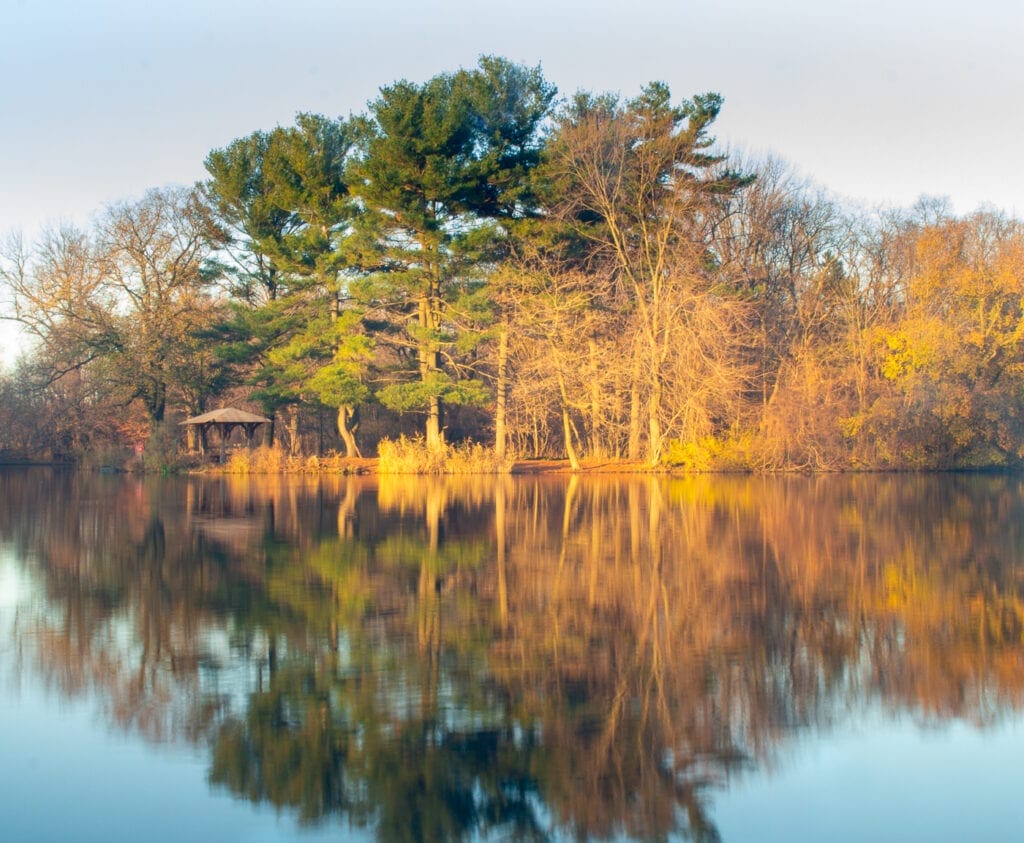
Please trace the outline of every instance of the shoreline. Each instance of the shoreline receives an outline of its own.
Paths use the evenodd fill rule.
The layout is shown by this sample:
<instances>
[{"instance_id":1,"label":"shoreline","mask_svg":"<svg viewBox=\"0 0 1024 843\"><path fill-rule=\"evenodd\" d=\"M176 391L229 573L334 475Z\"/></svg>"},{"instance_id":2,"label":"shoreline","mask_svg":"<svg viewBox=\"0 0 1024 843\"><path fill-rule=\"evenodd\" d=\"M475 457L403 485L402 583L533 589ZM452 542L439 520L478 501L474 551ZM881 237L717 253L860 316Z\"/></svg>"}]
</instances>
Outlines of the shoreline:
<instances>
[{"instance_id":1,"label":"shoreline","mask_svg":"<svg viewBox=\"0 0 1024 843\"><path fill-rule=\"evenodd\" d=\"M57 462L5 460L0 462L0 469L48 468L53 470L94 472L102 474L124 474L142 477L160 475L254 477L376 476L440 477L563 476L650 476L679 477L703 475L783 476L898 475L968 474L973 475L1018 475L1024 473L1023 467L964 467L917 469L911 468L860 468L841 470L782 469L767 471L748 469L691 470L665 465L652 467L645 462L609 459L581 459L580 469L573 469L568 459L528 459L512 461L510 469L502 471L399 471L379 472L379 458L311 457L290 458L266 470L239 470L230 463L226 465L193 463L166 467L159 470L146 470L140 466L91 465L85 466L64 461Z\"/></svg>"},{"instance_id":2,"label":"shoreline","mask_svg":"<svg viewBox=\"0 0 1024 843\"><path fill-rule=\"evenodd\" d=\"M224 476L258 476L317 475L406 476L509 476L566 475L599 474L618 475L622 474L635 475L639 474L652 475L681 473L667 466L650 467L647 463L604 459L598 460L582 460L579 470L573 470L568 459L534 459L513 461L509 471L493 472L379 472L379 458L339 458L326 465L300 465L293 469L283 468L276 471L244 471L232 470L230 463L226 466L210 465L184 470L188 474Z\"/></svg>"}]
</instances>

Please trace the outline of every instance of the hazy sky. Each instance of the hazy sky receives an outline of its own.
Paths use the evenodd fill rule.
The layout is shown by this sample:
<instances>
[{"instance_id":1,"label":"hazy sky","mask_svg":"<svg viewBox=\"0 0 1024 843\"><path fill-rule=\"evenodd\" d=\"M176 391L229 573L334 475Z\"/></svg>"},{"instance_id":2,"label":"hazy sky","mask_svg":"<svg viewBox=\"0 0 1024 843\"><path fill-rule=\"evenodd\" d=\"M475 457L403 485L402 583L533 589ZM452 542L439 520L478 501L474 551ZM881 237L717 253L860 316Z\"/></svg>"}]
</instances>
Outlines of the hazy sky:
<instances>
[{"instance_id":1,"label":"hazy sky","mask_svg":"<svg viewBox=\"0 0 1024 843\"><path fill-rule=\"evenodd\" d=\"M498 4L469 0L274 0L0 0L0 233L17 227L31 233L48 219L83 221L106 202L136 196L149 187L201 179L206 152L254 130L290 123L297 110L339 115L362 110L380 86L400 78L422 80L437 72L473 65L481 53L493 53L542 68L563 95L582 88L633 95L646 80L665 80L678 98L711 89L726 99L715 133L723 143L755 153L774 152L832 191L871 204L910 204L919 194L948 195L959 212L985 203L1024 214L1024 168L1018 158L1024 136L1024 2L1018 0L682 0L523 0ZM0 327L0 346L13 344Z\"/></svg>"}]
</instances>

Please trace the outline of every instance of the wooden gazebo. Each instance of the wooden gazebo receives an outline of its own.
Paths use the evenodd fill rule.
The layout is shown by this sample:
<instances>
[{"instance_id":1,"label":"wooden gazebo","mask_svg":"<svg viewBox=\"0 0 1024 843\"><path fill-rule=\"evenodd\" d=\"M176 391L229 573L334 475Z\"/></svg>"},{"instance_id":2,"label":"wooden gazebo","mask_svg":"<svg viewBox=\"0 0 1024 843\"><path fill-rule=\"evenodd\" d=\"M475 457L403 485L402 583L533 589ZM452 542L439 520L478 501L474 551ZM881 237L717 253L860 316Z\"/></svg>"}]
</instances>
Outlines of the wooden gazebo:
<instances>
[{"instance_id":1,"label":"wooden gazebo","mask_svg":"<svg viewBox=\"0 0 1024 843\"><path fill-rule=\"evenodd\" d=\"M235 408L226 407L215 410L184 420L180 425L193 425L198 429L200 449L203 450L207 432L212 428L216 428L220 435L220 463L225 461L226 442L235 428L240 427L245 431L247 446L251 447L253 436L258 426L262 424L270 423L270 419Z\"/></svg>"}]
</instances>

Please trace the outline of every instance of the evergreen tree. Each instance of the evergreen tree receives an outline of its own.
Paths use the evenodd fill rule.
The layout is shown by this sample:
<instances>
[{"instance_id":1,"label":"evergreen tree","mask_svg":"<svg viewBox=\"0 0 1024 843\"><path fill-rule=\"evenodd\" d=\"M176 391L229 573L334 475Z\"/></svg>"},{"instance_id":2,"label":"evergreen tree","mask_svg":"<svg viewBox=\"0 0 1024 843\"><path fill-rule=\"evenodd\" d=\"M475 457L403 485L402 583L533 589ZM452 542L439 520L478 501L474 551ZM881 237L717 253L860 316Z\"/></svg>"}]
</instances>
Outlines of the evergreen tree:
<instances>
[{"instance_id":1,"label":"evergreen tree","mask_svg":"<svg viewBox=\"0 0 1024 843\"><path fill-rule=\"evenodd\" d=\"M537 69L530 70L498 58L482 58L476 70L438 75L420 85L403 80L383 89L370 108L364 156L356 167L352 187L364 203L363 235L374 251L373 273L363 295L384 313L383 319L399 329L390 336L399 361L415 362L415 379L397 366L394 380L378 392L381 401L394 409L425 411L427 446L441 445L443 403L470 404L486 401L486 387L465 360L483 335L465 325L479 320L462 318L474 306L504 229L496 221L512 219L526 210L526 174L538 159L538 132L554 93Z\"/></svg>"},{"instance_id":2,"label":"evergreen tree","mask_svg":"<svg viewBox=\"0 0 1024 843\"><path fill-rule=\"evenodd\" d=\"M299 113L295 126L252 135L210 155L206 163L212 177L206 186L220 211L238 228L243 282L235 287L247 307L237 310L234 322L224 329L235 340L226 351L237 362L250 365L257 398L267 413L312 398L338 410L338 430L349 456L359 455L354 433L357 405L370 395L361 378L370 347L347 291L350 252L347 243L358 208L348 189L346 172L353 148L354 128L351 122Z\"/></svg>"}]
</instances>

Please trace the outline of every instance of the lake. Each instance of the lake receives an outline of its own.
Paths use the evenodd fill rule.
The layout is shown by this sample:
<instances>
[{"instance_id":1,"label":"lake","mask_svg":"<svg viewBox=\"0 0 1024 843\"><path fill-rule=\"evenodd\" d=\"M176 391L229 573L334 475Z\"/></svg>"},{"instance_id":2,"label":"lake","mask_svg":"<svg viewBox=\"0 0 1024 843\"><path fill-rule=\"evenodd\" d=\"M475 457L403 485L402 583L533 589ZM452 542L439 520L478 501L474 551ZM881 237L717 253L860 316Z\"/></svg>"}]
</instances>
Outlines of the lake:
<instances>
[{"instance_id":1,"label":"lake","mask_svg":"<svg viewBox=\"0 0 1024 843\"><path fill-rule=\"evenodd\" d=\"M444 840L949 841L1014 839L1024 827L1018 777L1024 753L1024 483L1016 476L639 477L407 478L144 478L13 468L0 473L0 833L4 840Z\"/></svg>"}]
</instances>

